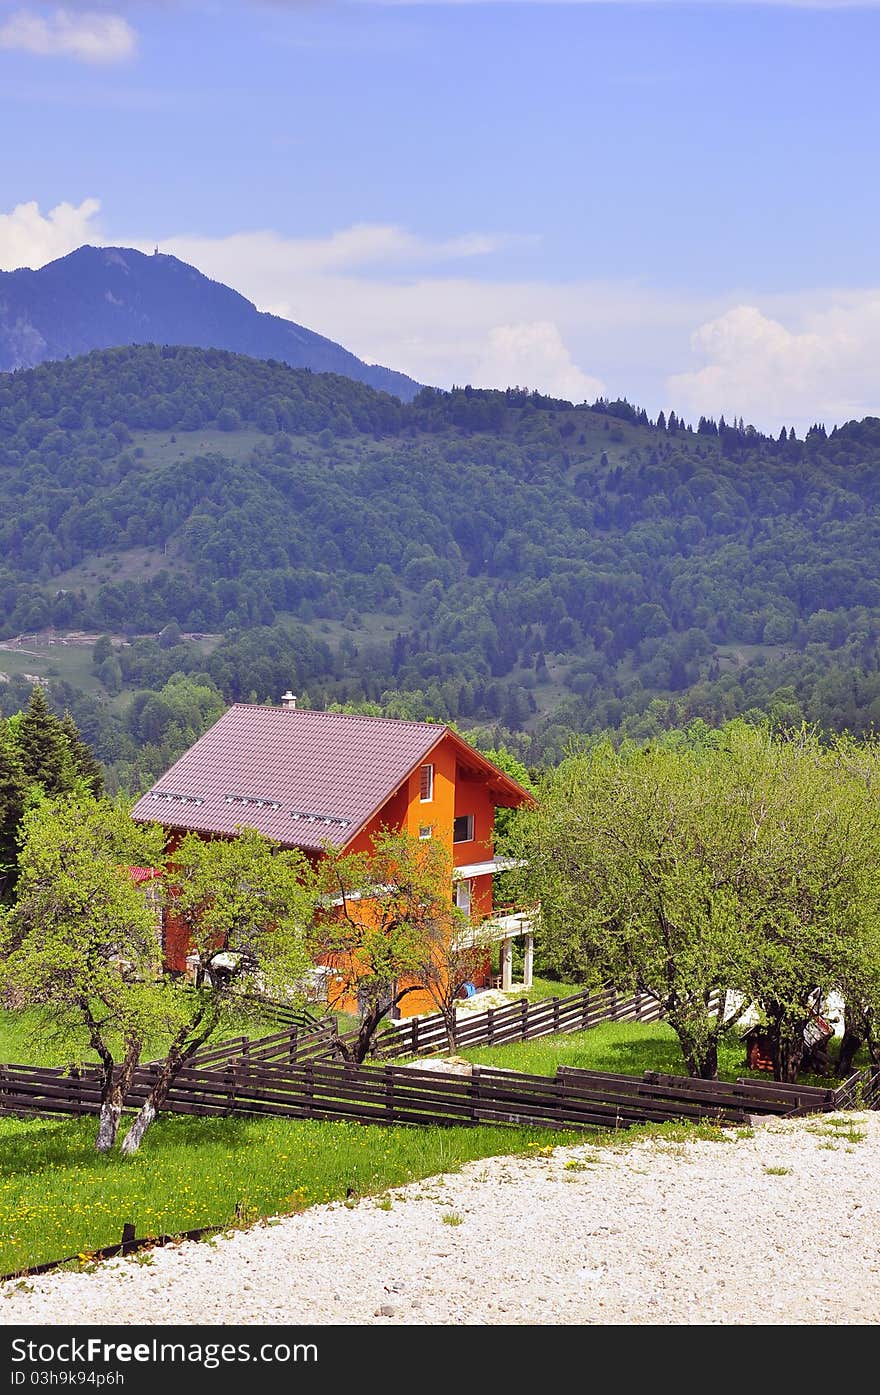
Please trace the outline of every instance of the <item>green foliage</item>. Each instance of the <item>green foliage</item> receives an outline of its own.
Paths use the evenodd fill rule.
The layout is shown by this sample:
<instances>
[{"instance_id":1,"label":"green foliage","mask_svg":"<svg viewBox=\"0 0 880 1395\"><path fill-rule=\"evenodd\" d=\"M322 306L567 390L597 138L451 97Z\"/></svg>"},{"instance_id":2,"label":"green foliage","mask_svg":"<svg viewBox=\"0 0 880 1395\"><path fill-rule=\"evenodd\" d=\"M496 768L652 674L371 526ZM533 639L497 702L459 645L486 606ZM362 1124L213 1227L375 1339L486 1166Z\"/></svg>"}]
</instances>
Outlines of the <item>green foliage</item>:
<instances>
[{"instance_id":1,"label":"green foliage","mask_svg":"<svg viewBox=\"0 0 880 1395\"><path fill-rule=\"evenodd\" d=\"M222 1011L240 1011L230 985L240 992L259 992L271 998L287 995L310 965L305 940L314 909L315 894L310 866L298 850L282 849L253 829L241 828L234 839L207 840L188 833L174 850L167 910L184 929L191 954L197 955L206 988L212 991L211 1011L219 1022Z\"/></svg>"},{"instance_id":2,"label":"green foliage","mask_svg":"<svg viewBox=\"0 0 880 1395\"><path fill-rule=\"evenodd\" d=\"M71 1060L82 1060L88 1046L107 1064L109 1035L141 1039L154 1024L161 1007L156 981L162 962L157 916L130 875L130 865L152 865L162 859L162 830L135 827L126 811L106 801L67 798L40 802L23 815L18 900L0 919L0 970L3 986L17 1004L41 1009L43 1030Z\"/></svg>"},{"instance_id":3,"label":"green foliage","mask_svg":"<svg viewBox=\"0 0 880 1395\"><path fill-rule=\"evenodd\" d=\"M613 981L620 989L645 988L661 1000L692 1074L714 1075L719 1039L753 999L759 1002L778 1033L777 1076L788 1079L787 1045L799 1039L815 998L835 990L872 1006L880 1000L880 808L876 801L877 747L842 738L826 748L807 730L780 737L738 721L708 742L613 747L608 741L566 761L548 781L537 808L519 813L510 842L527 865L520 875L527 894L540 901L540 931L550 957L586 982ZM742 994L740 1004L721 1013L710 1008L712 997L728 990Z\"/></svg>"},{"instance_id":4,"label":"green foliage","mask_svg":"<svg viewBox=\"0 0 880 1395\"><path fill-rule=\"evenodd\" d=\"M532 763L561 758L573 733L610 729L641 741L700 716L711 725L756 710L782 728L802 720L867 733L880 718L880 582L876 574L880 420L772 440L747 427L704 421L694 433L673 414L655 426L627 401L575 406L527 392L424 391L407 407L358 383L214 351L146 346L101 352L0 379L0 634L53 625L164 636L152 673L149 656L102 644L96 669L109 695L162 687L176 671L196 677L205 668L226 701L307 689L316 706L367 702L390 714L455 720ZM132 735L117 712L86 710L65 694L76 721L98 753L140 779ZM228 637L206 664L196 643L176 639L173 627ZM109 553L122 560L118 572L94 560Z\"/></svg>"},{"instance_id":5,"label":"green foliage","mask_svg":"<svg viewBox=\"0 0 880 1395\"><path fill-rule=\"evenodd\" d=\"M359 1036L352 1054L359 1062L367 1054L379 1025L390 1010L416 989L429 991L440 1010L449 1010L451 979L457 989L473 973L473 956L468 949L459 954L451 947L454 936L465 928L465 917L451 902L452 861L442 841L419 838L385 829L374 837L370 852L350 853L329 847L317 871L325 909L313 925L311 952L332 968L328 1001L331 1008L343 1007L348 999L357 998L360 1020Z\"/></svg>"},{"instance_id":6,"label":"green foliage","mask_svg":"<svg viewBox=\"0 0 880 1395\"><path fill-rule=\"evenodd\" d=\"M0 898L14 879L17 860L17 832L24 810L27 793L27 783L15 743L9 737L6 723L0 723Z\"/></svg>"},{"instance_id":7,"label":"green foliage","mask_svg":"<svg viewBox=\"0 0 880 1395\"><path fill-rule=\"evenodd\" d=\"M41 799L76 793L88 797L100 796L103 790L103 774L100 765L68 712L60 719L51 711L41 686L31 688L28 708L0 725L0 897L10 895L15 887L20 822L25 809Z\"/></svg>"},{"instance_id":8,"label":"green foliage","mask_svg":"<svg viewBox=\"0 0 880 1395\"><path fill-rule=\"evenodd\" d=\"M33 686L28 706L16 727L16 745L20 763L26 779L30 785L39 784L47 795L68 792L72 789L75 778L75 766L69 741L60 721L52 714L40 684Z\"/></svg>"}]
</instances>

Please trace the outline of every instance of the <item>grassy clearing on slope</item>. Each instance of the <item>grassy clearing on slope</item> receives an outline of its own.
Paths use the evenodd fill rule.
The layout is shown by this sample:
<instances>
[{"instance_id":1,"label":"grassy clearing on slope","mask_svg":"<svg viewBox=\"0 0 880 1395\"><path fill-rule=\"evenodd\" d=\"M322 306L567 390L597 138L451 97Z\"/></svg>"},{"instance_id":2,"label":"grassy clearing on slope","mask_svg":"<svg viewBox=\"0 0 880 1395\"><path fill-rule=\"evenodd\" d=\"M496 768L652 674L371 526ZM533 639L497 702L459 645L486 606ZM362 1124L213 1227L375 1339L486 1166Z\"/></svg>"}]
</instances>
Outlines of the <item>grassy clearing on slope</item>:
<instances>
[{"instance_id":1,"label":"grassy clearing on slope","mask_svg":"<svg viewBox=\"0 0 880 1395\"><path fill-rule=\"evenodd\" d=\"M43 636L35 640L30 640L21 648L0 648L0 673L9 677L30 675L51 681L53 677L61 679L82 690L93 694L103 692L102 686L92 670L92 646L88 644L62 644L58 641L49 642L47 637Z\"/></svg>"},{"instance_id":2,"label":"grassy clearing on slope","mask_svg":"<svg viewBox=\"0 0 880 1395\"><path fill-rule=\"evenodd\" d=\"M547 1000L554 997L565 998L581 991L580 985L565 983L547 978L534 976L532 988L524 991L517 991L514 995L513 1001L525 996L531 1002L537 1002Z\"/></svg>"},{"instance_id":3,"label":"grassy clearing on slope","mask_svg":"<svg viewBox=\"0 0 880 1395\"><path fill-rule=\"evenodd\" d=\"M6 1274L44 1262L82 1254L119 1242L124 1222L134 1223L138 1236L171 1234L202 1227L227 1227L252 1222L260 1217L297 1212L313 1204L377 1193L410 1181L452 1171L467 1161L575 1141L574 1135L498 1127L402 1128L278 1119L225 1119L170 1116L159 1118L136 1158L124 1160L118 1152L104 1158L94 1152L96 1119L35 1120L0 1117L0 1273Z\"/></svg>"}]
</instances>

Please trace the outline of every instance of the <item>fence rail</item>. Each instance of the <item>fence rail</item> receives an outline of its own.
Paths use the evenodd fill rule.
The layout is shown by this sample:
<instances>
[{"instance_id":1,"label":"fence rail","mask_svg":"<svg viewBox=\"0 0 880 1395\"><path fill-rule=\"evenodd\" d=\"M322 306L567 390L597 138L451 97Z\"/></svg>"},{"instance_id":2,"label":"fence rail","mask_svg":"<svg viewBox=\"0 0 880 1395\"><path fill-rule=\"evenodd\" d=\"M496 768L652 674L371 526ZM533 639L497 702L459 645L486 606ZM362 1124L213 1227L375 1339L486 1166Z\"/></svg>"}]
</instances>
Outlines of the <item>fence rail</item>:
<instances>
[{"instance_id":1,"label":"fence rail","mask_svg":"<svg viewBox=\"0 0 880 1395\"><path fill-rule=\"evenodd\" d=\"M622 997L612 987L595 992L582 991L564 998L550 998L533 1003L523 998L500 1008L490 1008L485 1013L457 1014L454 1030L454 1049L485 1045L497 1045L549 1035L586 1030L605 1021L656 1021L663 1015L659 1001L647 992ZM441 1013L411 1019L388 1028L376 1041L376 1054L386 1059L433 1054L448 1047L447 1026Z\"/></svg>"},{"instance_id":2,"label":"fence rail","mask_svg":"<svg viewBox=\"0 0 880 1395\"><path fill-rule=\"evenodd\" d=\"M198 1064L185 1067L174 1082L166 1106L168 1112L207 1115L264 1115L394 1125L475 1125L485 1123L564 1130L617 1129L648 1122L711 1120L719 1124L747 1123L754 1115L794 1115L866 1106L868 1096L880 1103L880 1071L857 1072L836 1090L765 1082L700 1081L651 1072L635 1077L559 1067L554 1076L530 1075L476 1065L467 1077L404 1066L359 1066L315 1060L304 1063L270 1062L242 1058L237 1062L210 1069ZM96 1113L100 1103L100 1082L96 1069L67 1074L59 1069L0 1067L0 1109L65 1114ZM156 1077L155 1066L139 1069L125 1101L128 1108L138 1107Z\"/></svg>"},{"instance_id":3,"label":"fence rail","mask_svg":"<svg viewBox=\"0 0 880 1395\"><path fill-rule=\"evenodd\" d=\"M792 1115L857 1107L880 1108L880 1067L857 1071L836 1089L740 1079L734 1082L707 1081L654 1072L637 1077L560 1066L553 1077L475 1066L469 1076L446 1075L416 1066L340 1063L341 1050L356 1034L338 1037L335 1020L327 1017L313 1025L308 1020L254 1041L241 1036L197 1051L175 1079L166 1107L171 1112L222 1115L272 1115L318 1119L347 1119L365 1123L438 1125L492 1123L561 1129L624 1128L636 1123L704 1119L733 1124L761 1114ZM530 1003L524 998L501 1008L456 1019L456 1048L498 1044L587 1029L606 1021L655 1021L662 1015L659 1001L645 992L623 997L611 988ZM96 1068L66 1069L0 1065L0 1110L66 1114L92 1113L100 1108L100 1081ZM376 1055L387 1062L428 1055L447 1048L447 1028L441 1013L393 1025L377 1040ZM158 1076L158 1061L140 1066L126 1096L126 1108L137 1108Z\"/></svg>"}]
</instances>

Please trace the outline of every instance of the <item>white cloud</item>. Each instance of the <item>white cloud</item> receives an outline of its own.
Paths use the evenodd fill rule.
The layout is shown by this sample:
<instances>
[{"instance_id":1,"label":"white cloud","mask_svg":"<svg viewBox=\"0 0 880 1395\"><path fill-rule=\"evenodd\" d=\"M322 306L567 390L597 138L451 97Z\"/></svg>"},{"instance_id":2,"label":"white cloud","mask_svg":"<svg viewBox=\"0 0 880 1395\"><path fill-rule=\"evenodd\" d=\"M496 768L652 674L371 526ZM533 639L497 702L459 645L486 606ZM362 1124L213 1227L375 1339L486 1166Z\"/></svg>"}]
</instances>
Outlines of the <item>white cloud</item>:
<instances>
[{"instance_id":1,"label":"white cloud","mask_svg":"<svg viewBox=\"0 0 880 1395\"><path fill-rule=\"evenodd\" d=\"M236 273L248 262L258 263L260 280L278 286L286 279L308 273L328 273L350 271L370 265L400 268L489 255L515 241L519 243L530 240L494 234L472 233L446 240L435 241L419 237L396 225L363 223L336 231L323 238L288 238L268 230L240 233L221 238L178 236L163 244L164 250L173 250L175 255L201 266L200 258L208 258L215 269L223 265Z\"/></svg>"},{"instance_id":2,"label":"white cloud","mask_svg":"<svg viewBox=\"0 0 880 1395\"><path fill-rule=\"evenodd\" d=\"M501 388L509 386L539 387L542 391L573 402L592 401L604 392L604 383L586 374L575 364L556 324L545 320L496 326L489 331L484 355L474 367L473 380L479 386Z\"/></svg>"},{"instance_id":3,"label":"white cloud","mask_svg":"<svg viewBox=\"0 0 880 1395\"><path fill-rule=\"evenodd\" d=\"M511 241L506 235L469 234L444 240L428 240L397 226L361 224L318 238L289 238L267 230L216 237L170 236L159 246L245 294L260 308L293 320L345 345L365 360L399 369L420 381L439 385L528 386L578 401L600 394L623 395L652 412L672 408L694 420L700 415L739 417L775 433L783 423L805 429L816 419L831 423L880 413L880 290L807 290L799 294L690 296L626 282L491 279L491 253ZM95 198L78 204L61 203L44 216L33 201L0 216L0 268L37 267L86 242L106 246ZM151 252L154 244L138 237L112 239Z\"/></svg>"},{"instance_id":4,"label":"white cloud","mask_svg":"<svg viewBox=\"0 0 880 1395\"><path fill-rule=\"evenodd\" d=\"M0 25L0 47L44 57L60 56L97 64L118 62L133 56L137 42L135 31L125 18L110 13L94 11L73 11L58 7L47 15L32 9L20 9L10 14Z\"/></svg>"},{"instance_id":5,"label":"white cloud","mask_svg":"<svg viewBox=\"0 0 880 1395\"><path fill-rule=\"evenodd\" d=\"M780 309L794 327L752 305L740 305L701 325L692 336L693 350L707 362L701 368L672 376L668 382L668 398L691 413L717 416L739 414L764 423L794 422L803 427L814 420L839 421L880 411L880 387L875 369L880 355L880 290L820 296L817 303L803 305L781 302Z\"/></svg>"},{"instance_id":6,"label":"white cloud","mask_svg":"<svg viewBox=\"0 0 880 1395\"><path fill-rule=\"evenodd\" d=\"M12 270L22 267L38 267L67 253L85 243L98 243L102 241L95 222L100 208L99 200L89 198L77 206L66 202L60 203L44 216L35 201L19 204L9 214L0 214L0 270Z\"/></svg>"}]
</instances>

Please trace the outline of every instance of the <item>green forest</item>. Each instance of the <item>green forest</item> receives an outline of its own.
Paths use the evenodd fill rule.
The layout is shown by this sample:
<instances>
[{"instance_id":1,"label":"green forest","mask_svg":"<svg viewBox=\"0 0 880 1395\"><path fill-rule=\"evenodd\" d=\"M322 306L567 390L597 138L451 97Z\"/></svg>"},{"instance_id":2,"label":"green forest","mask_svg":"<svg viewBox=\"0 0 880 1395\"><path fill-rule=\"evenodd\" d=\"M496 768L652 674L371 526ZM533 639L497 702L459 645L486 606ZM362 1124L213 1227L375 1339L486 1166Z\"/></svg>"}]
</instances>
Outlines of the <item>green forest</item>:
<instances>
[{"instance_id":1,"label":"green forest","mask_svg":"<svg viewBox=\"0 0 880 1395\"><path fill-rule=\"evenodd\" d=\"M865 734L880 724L880 419L771 438L740 422L649 417L626 401L574 405L526 391L423 390L409 406L354 381L214 350L137 345L0 376L0 640L54 629L103 635L91 652L88 683L59 671L48 680L52 706L70 713L119 783L136 788L155 774L231 700L276 700L288 686L313 706L363 705L392 715L446 720L537 765L557 761L575 739L610 731L641 739L700 718L713 726L741 713ZM26 704L31 683L16 669L0 687L0 712L13 713Z\"/></svg>"}]
</instances>

